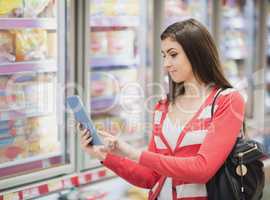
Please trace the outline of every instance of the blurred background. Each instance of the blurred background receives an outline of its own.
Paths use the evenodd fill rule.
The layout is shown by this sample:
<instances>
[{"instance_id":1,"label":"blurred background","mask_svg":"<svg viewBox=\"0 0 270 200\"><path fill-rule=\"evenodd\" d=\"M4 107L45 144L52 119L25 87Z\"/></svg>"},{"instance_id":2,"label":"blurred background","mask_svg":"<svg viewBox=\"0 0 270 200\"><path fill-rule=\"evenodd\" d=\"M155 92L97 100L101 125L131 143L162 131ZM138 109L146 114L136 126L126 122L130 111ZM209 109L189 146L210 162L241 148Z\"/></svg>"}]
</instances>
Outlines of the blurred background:
<instances>
[{"instance_id":1,"label":"blurred background","mask_svg":"<svg viewBox=\"0 0 270 200\"><path fill-rule=\"evenodd\" d=\"M126 200L147 200L147 191L132 186L101 165L100 163L86 155L80 149L73 118L65 103L66 96L74 94L80 95L97 128L107 130L125 140L137 148L146 148L151 130L151 121L153 105L166 94L168 81L161 64L159 33L169 24L189 18L195 18L206 26L214 38L220 53L225 74L233 85L241 91L247 102L246 114L247 136L264 143L266 151L270 152L270 0L265 0L0 0L0 200L41 199ZM270 199L270 160L265 160L266 184L263 200Z\"/></svg>"}]
</instances>

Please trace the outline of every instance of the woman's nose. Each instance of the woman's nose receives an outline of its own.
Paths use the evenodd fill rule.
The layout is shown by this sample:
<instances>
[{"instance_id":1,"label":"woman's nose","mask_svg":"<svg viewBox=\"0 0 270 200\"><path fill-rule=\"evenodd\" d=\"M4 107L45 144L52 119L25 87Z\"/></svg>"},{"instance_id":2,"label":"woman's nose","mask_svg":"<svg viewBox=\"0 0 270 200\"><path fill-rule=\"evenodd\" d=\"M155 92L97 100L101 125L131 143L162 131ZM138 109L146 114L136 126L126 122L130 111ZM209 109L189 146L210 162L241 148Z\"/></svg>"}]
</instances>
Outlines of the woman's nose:
<instances>
[{"instance_id":1,"label":"woman's nose","mask_svg":"<svg viewBox=\"0 0 270 200\"><path fill-rule=\"evenodd\" d=\"M167 70L172 66L170 60L165 58L164 59L163 64L166 70Z\"/></svg>"}]
</instances>

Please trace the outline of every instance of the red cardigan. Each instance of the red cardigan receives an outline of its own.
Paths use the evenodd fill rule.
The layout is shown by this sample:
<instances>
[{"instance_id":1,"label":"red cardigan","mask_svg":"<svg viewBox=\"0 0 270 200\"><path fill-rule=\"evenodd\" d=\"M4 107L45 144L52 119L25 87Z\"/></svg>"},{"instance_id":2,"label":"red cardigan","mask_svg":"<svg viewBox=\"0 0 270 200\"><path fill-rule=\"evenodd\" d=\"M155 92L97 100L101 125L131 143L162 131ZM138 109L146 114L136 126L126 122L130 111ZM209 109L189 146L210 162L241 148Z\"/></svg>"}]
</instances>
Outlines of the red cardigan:
<instances>
[{"instance_id":1,"label":"red cardigan","mask_svg":"<svg viewBox=\"0 0 270 200\"><path fill-rule=\"evenodd\" d=\"M238 91L234 89L227 89L221 93L216 102L215 109L212 121L211 120L211 107L213 99L218 89L214 88L211 93L197 112L182 130L175 149L171 149L163 135L162 130L162 126L168 110L168 101L162 100L155 106L155 110L153 124L153 133L147 150L142 153L140 157L139 164L126 158L115 155L109 153L103 163L107 167L112 170L118 175L127 181L136 186L150 189L149 196L150 200L156 199L167 177L172 177L173 182L172 191L173 199L206 200L207 194L205 184L217 171L225 161L233 146L240 131L242 125L244 114L244 100Z\"/></svg>"}]
</instances>

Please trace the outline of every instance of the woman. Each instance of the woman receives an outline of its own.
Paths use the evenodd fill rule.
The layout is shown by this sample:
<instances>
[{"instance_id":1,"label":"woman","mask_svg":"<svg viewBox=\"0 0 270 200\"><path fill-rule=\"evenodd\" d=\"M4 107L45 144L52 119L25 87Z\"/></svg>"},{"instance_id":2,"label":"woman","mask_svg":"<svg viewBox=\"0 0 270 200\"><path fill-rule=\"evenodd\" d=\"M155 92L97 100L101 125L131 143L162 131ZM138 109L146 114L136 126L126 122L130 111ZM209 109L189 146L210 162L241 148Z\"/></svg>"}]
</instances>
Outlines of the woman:
<instances>
[{"instance_id":1,"label":"woman","mask_svg":"<svg viewBox=\"0 0 270 200\"><path fill-rule=\"evenodd\" d=\"M198 200L207 199L206 183L218 170L223 164L233 147L242 125L244 113L244 100L238 91L234 90L224 76L222 70L217 49L208 31L197 21L193 19L175 23L169 26L161 35L161 44L164 67L169 74L169 93L166 99L160 100L155 107L153 122L153 132L147 151L142 151L134 148L106 132L99 132L104 136L105 147L87 146L91 139L87 130L81 130L81 146L88 154L100 160L104 165L129 182L137 186L150 189L149 200L177 200L181 199ZM219 88L230 88L221 92L217 99L213 116L211 116L211 108L213 99Z\"/></svg>"}]
</instances>

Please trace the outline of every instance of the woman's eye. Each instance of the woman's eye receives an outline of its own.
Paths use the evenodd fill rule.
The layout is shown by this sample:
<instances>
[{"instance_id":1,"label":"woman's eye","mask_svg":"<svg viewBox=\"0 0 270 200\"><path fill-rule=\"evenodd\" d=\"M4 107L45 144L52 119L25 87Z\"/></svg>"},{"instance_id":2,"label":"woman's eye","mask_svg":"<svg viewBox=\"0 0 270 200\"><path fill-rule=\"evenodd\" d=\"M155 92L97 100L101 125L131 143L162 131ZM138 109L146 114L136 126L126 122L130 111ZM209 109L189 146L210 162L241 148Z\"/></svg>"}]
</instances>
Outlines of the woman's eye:
<instances>
[{"instance_id":1,"label":"woman's eye","mask_svg":"<svg viewBox=\"0 0 270 200\"><path fill-rule=\"evenodd\" d=\"M171 57L176 57L177 56L176 52L175 54L171 54Z\"/></svg>"}]
</instances>

